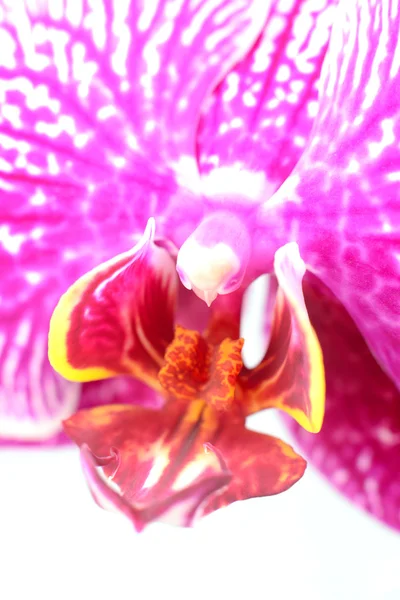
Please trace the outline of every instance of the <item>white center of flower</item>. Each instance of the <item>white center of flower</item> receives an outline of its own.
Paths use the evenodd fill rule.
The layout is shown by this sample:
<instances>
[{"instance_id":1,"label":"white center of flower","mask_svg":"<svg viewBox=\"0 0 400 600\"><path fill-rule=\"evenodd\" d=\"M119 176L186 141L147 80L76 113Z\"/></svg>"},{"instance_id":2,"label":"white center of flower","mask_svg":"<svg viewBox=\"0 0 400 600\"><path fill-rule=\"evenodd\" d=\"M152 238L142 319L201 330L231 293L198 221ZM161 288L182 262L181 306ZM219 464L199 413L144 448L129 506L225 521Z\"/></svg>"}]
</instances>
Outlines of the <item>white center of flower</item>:
<instances>
[{"instance_id":1,"label":"white center of flower","mask_svg":"<svg viewBox=\"0 0 400 600\"><path fill-rule=\"evenodd\" d=\"M189 289L191 289L201 298L206 301L208 305L214 300L229 277L232 277L240 268L240 261L230 246L223 243L218 243L212 247L201 246L195 239L189 238L182 246L178 255L177 267L182 279L183 284Z\"/></svg>"}]
</instances>

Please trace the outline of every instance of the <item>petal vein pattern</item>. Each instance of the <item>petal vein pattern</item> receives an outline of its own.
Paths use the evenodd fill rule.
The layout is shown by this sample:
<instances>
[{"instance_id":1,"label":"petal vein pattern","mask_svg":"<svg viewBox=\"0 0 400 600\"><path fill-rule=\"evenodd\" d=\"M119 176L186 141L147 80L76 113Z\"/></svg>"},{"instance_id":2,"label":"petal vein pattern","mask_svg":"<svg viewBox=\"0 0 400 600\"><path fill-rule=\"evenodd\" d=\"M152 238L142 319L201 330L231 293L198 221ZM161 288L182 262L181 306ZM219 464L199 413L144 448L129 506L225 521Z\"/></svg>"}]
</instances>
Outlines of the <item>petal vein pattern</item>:
<instances>
[{"instance_id":1,"label":"petal vein pattern","mask_svg":"<svg viewBox=\"0 0 400 600\"><path fill-rule=\"evenodd\" d=\"M250 53L234 67L214 92L200 121L198 147L203 192L214 202L225 201L227 194L252 208L274 192L290 173L301 156L312 128L318 96L318 84L322 62L327 48L336 2L325 1L317 4L308 0L296 0L290 3L278 0L272 3L266 26Z\"/></svg>"},{"instance_id":2,"label":"petal vein pattern","mask_svg":"<svg viewBox=\"0 0 400 600\"><path fill-rule=\"evenodd\" d=\"M319 107L313 132L308 145L293 173L271 200L262 207L258 216L260 229L267 236L272 205L276 212L275 216L297 240L308 268L328 286L347 308L381 365L400 387L400 340L400 198L399 194L400 168L400 106L398 101L400 90L400 17L397 2L342 2L339 8L322 74Z\"/></svg>"},{"instance_id":3,"label":"petal vein pattern","mask_svg":"<svg viewBox=\"0 0 400 600\"><path fill-rule=\"evenodd\" d=\"M75 3L0 1L0 192L3 198L0 219L0 261L4 269L0 286L5 338L0 368L7 382L10 356L18 365L18 381L3 389L0 416L11 436L20 418L33 424L29 437L40 437L39 430L56 429L61 418L74 410L79 401L80 385L66 384L53 375L44 353L49 319L60 295L83 273L134 244L150 216L165 214L159 219L160 229L178 230L182 217L176 209L183 201L192 207L187 213L188 223L202 210L200 201L191 190L198 187L194 137L200 108L207 93L252 45L265 21L269 3L259 0L216 3L210 0L197 2L164 0L148 3L110 1ZM30 330L25 350L18 342L12 351L13 339L26 329ZM33 377L31 366L44 355L39 377ZM50 416L50 424L41 427L46 411ZM40 408L51 401L54 397L53 408Z\"/></svg>"}]
</instances>

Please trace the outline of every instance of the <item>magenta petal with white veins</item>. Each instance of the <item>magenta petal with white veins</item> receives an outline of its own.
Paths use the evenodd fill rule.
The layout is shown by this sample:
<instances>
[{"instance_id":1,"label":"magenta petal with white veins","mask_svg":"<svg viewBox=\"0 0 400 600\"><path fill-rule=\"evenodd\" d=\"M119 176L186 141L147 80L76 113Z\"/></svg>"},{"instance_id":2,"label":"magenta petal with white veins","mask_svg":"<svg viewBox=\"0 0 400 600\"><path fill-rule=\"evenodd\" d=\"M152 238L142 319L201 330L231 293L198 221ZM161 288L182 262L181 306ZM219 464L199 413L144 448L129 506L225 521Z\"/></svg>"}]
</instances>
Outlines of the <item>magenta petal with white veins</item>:
<instances>
[{"instance_id":1,"label":"magenta petal with white veins","mask_svg":"<svg viewBox=\"0 0 400 600\"><path fill-rule=\"evenodd\" d=\"M193 191L199 185L195 157L195 133L201 105L208 92L249 49L264 25L268 6L263 0L214 3L210 0L177 3L170 0L155 2L123 1L11 2L0 0L0 188L2 210L0 228L0 262L3 268L0 286L3 343L0 358L0 371L3 387L0 405L1 435L35 439L51 436L61 420L76 410L80 395L80 386L62 382L51 370L46 357L48 320L60 296L72 282L95 265L131 247L151 214L159 217L158 234L196 219L196 213L203 210ZM191 210L175 211L184 201Z\"/></svg>"},{"instance_id":2,"label":"magenta petal with white veins","mask_svg":"<svg viewBox=\"0 0 400 600\"><path fill-rule=\"evenodd\" d=\"M272 4L266 26L251 52L236 66L216 89L200 121L199 132L199 161L204 194L215 201L226 200L227 194L238 203L249 207L265 199L274 192L289 174L301 156L312 128L317 106L317 86L335 12L336 1L324 0L318 3L308 0L275 0Z\"/></svg>"},{"instance_id":3,"label":"magenta petal with white veins","mask_svg":"<svg viewBox=\"0 0 400 600\"><path fill-rule=\"evenodd\" d=\"M279 218L299 243L301 252L308 266L338 297L350 313L380 364L400 387L400 380L400 121L400 12L397 0L383 3L363 0L352 2L345 0L340 5L332 34L329 50L324 64L318 113L310 142L294 172L270 201L265 203L259 214L260 237L259 252L266 253L264 241L272 222Z\"/></svg>"}]
</instances>

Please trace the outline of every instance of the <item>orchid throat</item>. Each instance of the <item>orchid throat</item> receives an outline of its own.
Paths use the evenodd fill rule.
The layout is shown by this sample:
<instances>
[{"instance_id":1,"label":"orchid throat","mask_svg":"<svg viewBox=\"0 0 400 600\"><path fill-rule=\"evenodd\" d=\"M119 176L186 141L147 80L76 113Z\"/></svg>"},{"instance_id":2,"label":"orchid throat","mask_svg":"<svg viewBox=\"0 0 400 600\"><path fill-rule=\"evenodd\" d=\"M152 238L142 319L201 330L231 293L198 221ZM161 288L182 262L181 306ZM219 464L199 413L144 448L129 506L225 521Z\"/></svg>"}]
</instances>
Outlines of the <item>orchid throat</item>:
<instances>
[{"instance_id":1,"label":"orchid throat","mask_svg":"<svg viewBox=\"0 0 400 600\"><path fill-rule=\"evenodd\" d=\"M239 288L243 280L249 259L251 247L250 238L247 228L237 217L227 212L221 211L205 218L191 235L187 239L180 248L177 260L177 270L182 283L187 289L191 290L209 306L214 301L218 294L224 295L232 292Z\"/></svg>"}]
</instances>

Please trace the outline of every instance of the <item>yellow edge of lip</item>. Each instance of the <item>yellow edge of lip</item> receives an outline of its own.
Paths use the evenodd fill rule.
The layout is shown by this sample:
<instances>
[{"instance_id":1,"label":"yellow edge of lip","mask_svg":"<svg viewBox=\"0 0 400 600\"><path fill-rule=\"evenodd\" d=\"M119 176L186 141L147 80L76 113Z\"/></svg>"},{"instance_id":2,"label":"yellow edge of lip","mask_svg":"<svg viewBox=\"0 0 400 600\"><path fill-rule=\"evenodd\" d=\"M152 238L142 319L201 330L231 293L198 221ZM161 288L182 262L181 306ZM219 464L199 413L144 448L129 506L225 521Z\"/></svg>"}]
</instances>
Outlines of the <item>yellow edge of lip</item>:
<instances>
[{"instance_id":1,"label":"yellow edge of lip","mask_svg":"<svg viewBox=\"0 0 400 600\"><path fill-rule=\"evenodd\" d=\"M60 374L65 378L71 381L81 382L85 382L112 377L118 374L103 367L93 367L78 369L71 366L67 357L67 337L71 322L71 315L74 309L77 305L82 295L82 291L86 286L89 280L93 275L93 271L85 275L69 288L65 294L60 299L54 311L50 321L48 340L48 355L51 366Z\"/></svg>"}]
</instances>

